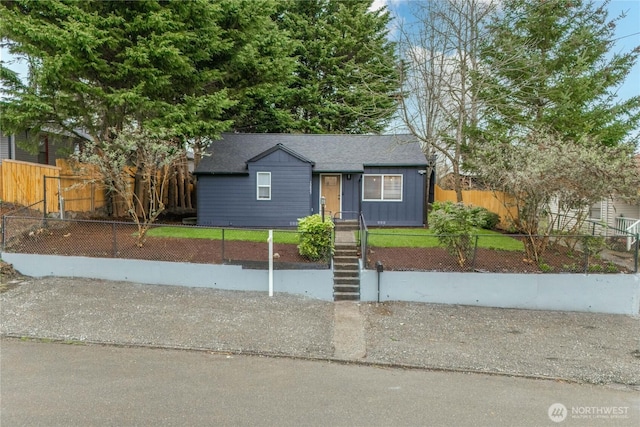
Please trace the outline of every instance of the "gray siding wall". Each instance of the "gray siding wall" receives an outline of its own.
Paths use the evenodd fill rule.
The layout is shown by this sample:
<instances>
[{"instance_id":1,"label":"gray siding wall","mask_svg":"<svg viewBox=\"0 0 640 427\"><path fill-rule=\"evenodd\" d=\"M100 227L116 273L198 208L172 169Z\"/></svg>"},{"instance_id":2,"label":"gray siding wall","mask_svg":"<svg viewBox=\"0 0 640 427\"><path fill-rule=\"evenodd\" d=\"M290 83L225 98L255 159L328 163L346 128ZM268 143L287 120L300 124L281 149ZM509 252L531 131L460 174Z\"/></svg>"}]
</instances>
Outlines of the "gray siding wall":
<instances>
[{"instance_id":1,"label":"gray siding wall","mask_svg":"<svg viewBox=\"0 0 640 427\"><path fill-rule=\"evenodd\" d=\"M6 159L10 158L10 152L9 143L10 137L7 135L5 135L0 132L0 162L4 159Z\"/></svg>"},{"instance_id":2,"label":"gray siding wall","mask_svg":"<svg viewBox=\"0 0 640 427\"><path fill-rule=\"evenodd\" d=\"M248 175L219 176L203 175L199 176L197 189L198 195L198 225L244 227L296 227L297 219L311 214L311 165L303 162L283 151L279 150L259 160L249 164ZM271 172L271 200L257 200L257 172Z\"/></svg>"},{"instance_id":3,"label":"gray siding wall","mask_svg":"<svg viewBox=\"0 0 640 427\"><path fill-rule=\"evenodd\" d=\"M365 168L365 174L403 174L403 189L402 202L384 201L362 201L362 209L365 220L369 226L422 226L424 223L424 213L425 182L424 175L418 174L419 168ZM354 196L344 195L348 198ZM357 199L357 192L355 196Z\"/></svg>"},{"instance_id":4,"label":"gray siding wall","mask_svg":"<svg viewBox=\"0 0 640 427\"><path fill-rule=\"evenodd\" d=\"M46 160L46 154L44 148L40 147L39 152L34 154L21 147L34 144L28 139L32 136L27 132L21 132L16 134L14 143L15 151L10 154L8 136L2 134L0 137L0 159L11 158L21 161L44 164ZM68 158L73 152L74 147L73 140L68 137L64 137L49 135L48 140L48 155L48 164L54 166L57 158Z\"/></svg>"},{"instance_id":5,"label":"gray siding wall","mask_svg":"<svg viewBox=\"0 0 640 427\"><path fill-rule=\"evenodd\" d=\"M16 160L29 162L38 163L38 154L32 154L20 147L21 144L26 144L28 139L27 132L22 132L15 135L15 148L16 150L14 154L14 159Z\"/></svg>"}]
</instances>

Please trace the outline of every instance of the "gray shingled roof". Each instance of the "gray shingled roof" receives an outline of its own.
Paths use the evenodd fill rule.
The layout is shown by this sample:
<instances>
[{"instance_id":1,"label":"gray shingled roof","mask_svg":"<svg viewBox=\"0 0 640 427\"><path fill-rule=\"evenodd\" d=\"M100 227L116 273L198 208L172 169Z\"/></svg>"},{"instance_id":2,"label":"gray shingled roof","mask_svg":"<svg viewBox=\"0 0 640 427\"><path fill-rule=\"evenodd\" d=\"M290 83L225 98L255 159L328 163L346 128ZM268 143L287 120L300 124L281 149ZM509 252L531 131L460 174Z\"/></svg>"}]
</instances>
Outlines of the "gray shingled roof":
<instances>
[{"instance_id":1,"label":"gray shingled roof","mask_svg":"<svg viewBox=\"0 0 640 427\"><path fill-rule=\"evenodd\" d=\"M195 171L196 174L214 174L247 173L246 162L279 144L315 163L313 170L317 172L362 172L365 166L410 166L427 167L427 162L417 140L412 135L375 135L295 134L223 134L221 140L214 141L208 149L208 155L203 158Z\"/></svg>"}]
</instances>

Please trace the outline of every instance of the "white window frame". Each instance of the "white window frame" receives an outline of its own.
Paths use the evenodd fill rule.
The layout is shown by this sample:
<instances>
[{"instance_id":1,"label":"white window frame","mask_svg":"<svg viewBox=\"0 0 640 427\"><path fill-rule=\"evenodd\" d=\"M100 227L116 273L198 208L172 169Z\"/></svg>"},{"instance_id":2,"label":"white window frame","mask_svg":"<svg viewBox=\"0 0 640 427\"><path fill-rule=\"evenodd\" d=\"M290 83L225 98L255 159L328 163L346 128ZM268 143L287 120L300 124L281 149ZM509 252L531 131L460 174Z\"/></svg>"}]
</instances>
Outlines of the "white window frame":
<instances>
[{"instance_id":1,"label":"white window frame","mask_svg":"<svg viewBox=\"0 0 640 427\"><path fill-rule=\"evenodd\" d=\"M603 219L602 205L602 201L600 201L589 206L589 219L600 221ZM593 209L596 205L598 206L597 211L599 212L599 216L598 217L592 216L593 210Z\"/></svg>"},{"instance_id":2,"label":"white window frame","mask_svg":"<svg viewBox=\"0 0 640 427\"><path fill-rule=\"evenodd\" d=\"M362 181L362 201L371 202L403 202L403 196L404 178L403 174L364 174ZM385 177L400 177L400 199L385 199L384 190L384 183ZM365 181L367 177L380 177L381 179L380 183L381 187L380 191L381 197L380 199L369 199L365 198Z\"/></svg>"},{"instance_id":3,"label":"white window frame","mask_svg":"<svg viewBox=\"0 0 640 427\"><path fill-rule=\"evenodd\" d=\"M272 189L271 172L256 172L256 194L257 200L262 201L266 201L271 200L272 193ZM267 185L261 185L260 182L260 176L268 176L269 178L269 184ZM260 189L263 188L268 188L269 190L269 194L268 198L260 196Z\"/></svg>"}]
</instances>

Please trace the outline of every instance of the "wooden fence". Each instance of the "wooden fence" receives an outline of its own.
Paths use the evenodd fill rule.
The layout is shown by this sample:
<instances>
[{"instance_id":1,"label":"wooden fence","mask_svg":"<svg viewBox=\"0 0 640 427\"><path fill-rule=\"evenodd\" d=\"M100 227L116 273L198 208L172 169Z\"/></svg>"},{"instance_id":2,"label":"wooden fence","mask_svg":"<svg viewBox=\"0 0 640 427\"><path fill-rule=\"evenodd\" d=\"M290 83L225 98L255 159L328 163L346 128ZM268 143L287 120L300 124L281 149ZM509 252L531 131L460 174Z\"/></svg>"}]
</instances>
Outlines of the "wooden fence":
<instances>
[{"instance_id":1,"label":"wooden fence","mask_svg":"<svg viewBox=\"0 0 640 427\"><path fill-rule=\"evenodd\" d=\"M517 210L514 199L507 194L500 192L477 190L462 190L463 204L483 207L490 211L500 215L500 222L499 227L504 228L508 228L511 219L517 218ZM445 190L436 184L434 197L435 201L449 201L456 202L457 199L455 190Z\"/></svg>"},{"instance_id":2,"label":"wooden fence","mask_svg":"<svg viewBox=\"0 0 640 427\"><path fill-rule=\"evenodd\" d=\"M107 203L106 193L104 187L101 183L101 177L92 166L82 165L81 169L74 169L69 162L63 159L57 159L56 164L61 170L57 193L64 202L64 211L87 212L93 212L97 209L104 207Z\"/></svg>"},{"instance_id":3,"label":"wooden fence","mask_svg":"<svg viewBox=\"0 0 640 427\"><path fill-rule=\"evenodd\" d=\"M6 159L2 161L1 176L2 186L1 195L3 202L25 206L29 206L45 199L46 192L46 204L57 208L58 204L56 190L57 185L54 180L46 179L47 183L47 189L44 188L45 176L57 177L61 174L59 167Z\"/></svg>"},{"instance_id":4,"label":"wooden fence","mask_svg":"<svg viewBox=\"0 0 640 427\"><path fill-rule=\"evenodd\" d=\"M45 200L47 213L58 212L63 202L65 211L92 212L106 204L105 192L94 174L89 171L78 171L71 168L68 162L61 160L56 161L57 166L52 166L14 160L5 159L0 166L0 198L3 202L26 206ZM42 211L46 207L41 205L36 208Z\"/></svg>"}]
</instances>

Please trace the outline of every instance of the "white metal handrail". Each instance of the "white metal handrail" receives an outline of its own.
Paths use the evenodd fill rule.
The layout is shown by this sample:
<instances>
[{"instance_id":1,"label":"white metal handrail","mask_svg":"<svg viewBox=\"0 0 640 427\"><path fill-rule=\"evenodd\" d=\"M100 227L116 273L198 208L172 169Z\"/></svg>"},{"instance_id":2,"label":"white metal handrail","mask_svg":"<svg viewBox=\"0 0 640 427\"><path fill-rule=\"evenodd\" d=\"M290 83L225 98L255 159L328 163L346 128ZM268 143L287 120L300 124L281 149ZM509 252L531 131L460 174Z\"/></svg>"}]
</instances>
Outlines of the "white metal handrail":
<instances>
[{"instance_id":1,"label":"white metal handrail","mask_svg":"<svg viewBox=\"0 0 640 427\"><path fill-rule=\"evenodd\" d=\"M637 239L640 232L640 219L629 218L623 217L617 217L616 220L616 228L621 231L625 231L627 235L627 250L630 250L633 244L635 244Z\"/></svg>"}]
</instances>

